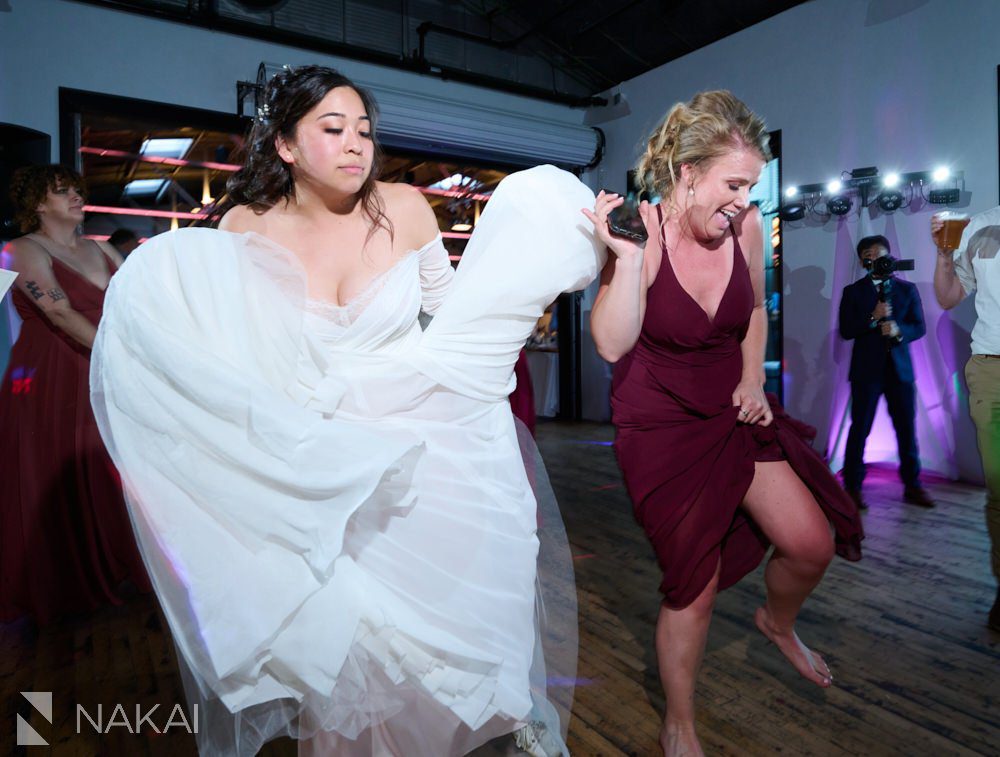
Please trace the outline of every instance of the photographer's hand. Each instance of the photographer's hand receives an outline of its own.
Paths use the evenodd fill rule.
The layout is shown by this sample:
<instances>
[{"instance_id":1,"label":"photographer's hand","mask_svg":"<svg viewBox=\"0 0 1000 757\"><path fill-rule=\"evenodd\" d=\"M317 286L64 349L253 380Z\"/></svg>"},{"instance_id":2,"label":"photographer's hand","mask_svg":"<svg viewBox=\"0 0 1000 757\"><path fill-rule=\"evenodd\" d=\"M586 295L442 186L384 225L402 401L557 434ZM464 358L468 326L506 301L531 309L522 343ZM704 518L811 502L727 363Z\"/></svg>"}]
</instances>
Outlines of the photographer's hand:
<instances>
[{"instance_id":1,"label":"photographer's hand","mask_svg":"<svg viewBox=\"0 0 1000 757\"><path fill-rule=\"evenodd\" d=\"M878 321L890 318L892 314L892 309L891 304L887 301L881 301L876 306L871 315L873 320Z\"/></svg>"},{"instance_id":2,"label":"photographer's hand","mask_svg":"<svg viewBox=\"0 0 1000 757\"><path fill-rule=\"evenodd\" d=\"M892 320L885 320L880 325L882 335L886 337L896 337L901 333L898 324Z\"/></svg>"}]
</instances>

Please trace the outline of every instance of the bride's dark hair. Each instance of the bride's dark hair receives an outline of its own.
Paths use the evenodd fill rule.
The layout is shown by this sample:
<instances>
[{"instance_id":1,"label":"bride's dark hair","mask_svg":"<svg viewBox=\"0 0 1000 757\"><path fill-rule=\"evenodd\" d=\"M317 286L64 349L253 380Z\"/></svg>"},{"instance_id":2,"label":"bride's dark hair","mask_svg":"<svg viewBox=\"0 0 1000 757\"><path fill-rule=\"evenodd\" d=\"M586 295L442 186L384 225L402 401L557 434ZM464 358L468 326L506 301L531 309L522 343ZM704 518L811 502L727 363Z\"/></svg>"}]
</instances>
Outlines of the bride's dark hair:
<instances>
[{"instance_id":1,"label":"bride's dark hair","mask_svg":"<svg viewBox=\"0 0 1000 757\"><path fill-rule=\"evenodd\" d=\"M378 109L372 95L332 68L311 65L283 69L268 82L263 93L262 102L247 139L242 167L229 178L227 188L231 201L236 204L249 206L259 214L294 193L294 179L291 168L278 154L274 139L279 135L287 139L294 139L297 123L332 90L339 87L348 87L358 94L369 117L374 148L372 168L359 193L362 209L372 222L371 233L380 226L393 235L392 225L385 213L382 201L375 189L376 179L381 169L383 156L377 140Z\"/></svg>"}]
</instances>

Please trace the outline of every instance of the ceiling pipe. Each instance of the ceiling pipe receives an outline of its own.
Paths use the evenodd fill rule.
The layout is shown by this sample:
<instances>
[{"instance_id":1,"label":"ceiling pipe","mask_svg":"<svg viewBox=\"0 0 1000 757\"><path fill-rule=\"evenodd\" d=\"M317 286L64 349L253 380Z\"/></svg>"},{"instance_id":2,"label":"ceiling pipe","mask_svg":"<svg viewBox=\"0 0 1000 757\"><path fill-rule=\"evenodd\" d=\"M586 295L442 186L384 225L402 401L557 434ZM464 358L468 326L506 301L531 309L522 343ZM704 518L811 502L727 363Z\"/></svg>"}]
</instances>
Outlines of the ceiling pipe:
<instances>
[{"instance_id":1,"label":"ceiling pipe","mask_svg":"<svg viewBox=\"0 0 1000 757\"><path fill-rule=\"evenodd\" d=\"M447 80L455 81L573 107L590 107L607 105L606 99L601 97L573 95L438 64L432 64L425 60L363 48L356 45L328 40L212 14L210 7L188 11L161 6L149 7L141 6L127 0L74 0L82 3L165 20L290 46L322 53L386 66Z\"/></svg>"},{"instance_id":2,"label":"ceiling pipe","mask_svg":"<svg viewBox=\"0 0 1000 757\"><path fill-rule=\"evenodd\" d=\"M432 32L483 45L504 51L510 50L516 47L533 31L513 39L504 41L440 25L433 22L425 21L416 28L419 38L417 55L415 61L424 70L434 73L446 70L446 68L427 60L425 52L427 35ZM607 104L606 98L595 96L574 96L510 82L504 82L509 85L513 84L546 93L545 99L556 99L556 101L576 107L599 107ZM462 72L467 75L488 80L497 81L493 78L471 72ZM442 78L452 78L450 75Z\"/></svg>"}]
</instances>

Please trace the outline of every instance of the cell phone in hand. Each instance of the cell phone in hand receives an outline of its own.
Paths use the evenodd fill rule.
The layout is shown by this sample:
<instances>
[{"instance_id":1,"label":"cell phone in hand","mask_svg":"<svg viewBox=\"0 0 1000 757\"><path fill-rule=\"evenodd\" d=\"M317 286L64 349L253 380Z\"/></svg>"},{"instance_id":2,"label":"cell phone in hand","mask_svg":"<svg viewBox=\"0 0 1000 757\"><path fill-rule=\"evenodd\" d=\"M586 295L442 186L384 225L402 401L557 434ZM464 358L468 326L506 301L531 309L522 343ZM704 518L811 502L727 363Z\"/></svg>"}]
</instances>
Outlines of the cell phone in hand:
<instances>
[{"instance_id":1,"label":"cell phone in hand","mask_svg":"<svg viewBox=\"0 0 1000 757\"><path fill-rule=\"evenodd\" d=\"M639 201L634 195L628 194L623 204L613 209L608 216L608 225L612 234L638 242L645 242L648 236L644 221L639 214Z\"/></svg>"}]
</instances>

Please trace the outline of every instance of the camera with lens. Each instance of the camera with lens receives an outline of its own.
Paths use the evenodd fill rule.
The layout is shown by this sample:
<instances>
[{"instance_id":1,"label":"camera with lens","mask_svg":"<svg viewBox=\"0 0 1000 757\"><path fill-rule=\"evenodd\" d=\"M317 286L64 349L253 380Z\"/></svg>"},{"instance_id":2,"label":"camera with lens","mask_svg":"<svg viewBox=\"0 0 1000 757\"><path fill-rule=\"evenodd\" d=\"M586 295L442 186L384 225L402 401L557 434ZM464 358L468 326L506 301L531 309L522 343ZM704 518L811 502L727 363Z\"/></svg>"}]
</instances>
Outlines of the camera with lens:
<instances>
[{"instance_id":1,"label":"camera with lens","mask_svg":"<svg viewBox=\"0 0 1000 757\"><path fill-rule=\"evenodd\" d=\"M905 271L914 270L915 262L911 259L897 259L889 255L883 255L872 260L865 260L863 263L865 268L872 272L873 277L883 279L889 278L897 271Z\"/></svg>"},{"instance_id":2,"label":"camera with lens","mask_svg":"<svg viewBox=\"0 0 1000 757\"><path fill-rule=\"evenodd\" d=\"M879 291L879 301L885 303L888 299L888 290L891 285L891 278L896 271L914 269L914 261L910 259L896 259L889 255L883 255L871 260L863 260L863 266L872 272L872 278L883 281ZM891 348L901 343L903 338L900 332L893 335L885 337L887 347ZM889 319L883 318L876 322L880 325Z\"/></svg>"}]
</instances>

